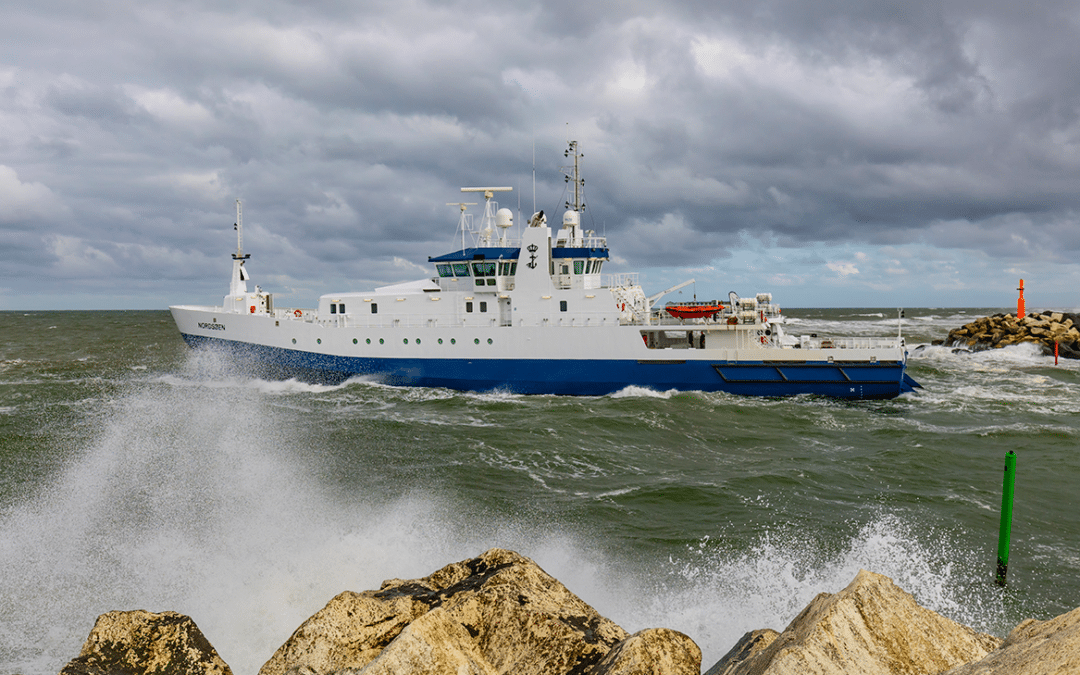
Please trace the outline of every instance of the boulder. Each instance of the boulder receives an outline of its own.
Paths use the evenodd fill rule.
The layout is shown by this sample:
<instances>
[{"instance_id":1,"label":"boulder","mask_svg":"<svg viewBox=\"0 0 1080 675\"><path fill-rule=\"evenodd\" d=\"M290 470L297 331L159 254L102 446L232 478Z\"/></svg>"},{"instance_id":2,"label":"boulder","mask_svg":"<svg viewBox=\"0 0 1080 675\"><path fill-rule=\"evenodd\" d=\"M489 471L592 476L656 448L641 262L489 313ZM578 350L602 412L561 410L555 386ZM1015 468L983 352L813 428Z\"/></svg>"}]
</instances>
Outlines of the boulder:
<instances>
[{"instance_id":1,"label":"boulder","mask_svg":"<svg viewBox=\"0 0 1080 675\"><path fill-rule=\"evenodd\" d=\"M603 617L530 560L510 551L494 548L473 559L449 565L424 578L406 581L397 579L384 582L380 590L339 594L323 609L304 622L260 670L260 675L280 675L300 671L314 675L326 675L344 670L377 673L437 672L433 670L408 670L403 664L423 664L420 654L431 653L449 668L436 671L479 673L513 673L523 675L586 672L601 661L616 644L628 637L623 629Z\"/></svg>"},{"instance_id":2,"label":"boulder","mask_svg":"<svg viewBox=\"0 0 1080 675\"><path fill-rule=\"evenodd\" d=\"M983 658L1001 643L1000 639L974 631L918 605L913 598L884 576L861 570L849 586L837 594L819 594L770 645L724 671L728 675L852 675L930 675Z\"/></svg>"},{"instance_id":3,"label":"boulder","mask_svg":"<svg viewBox=\"0 0 1080 675\"><path fill-rule=\"evenodd\" d=\"M592 670L588 671L589 675L701 675L701 650L688 636L673 630L662 628L644 630L634 634L617 644Z\"/></svg>"},{"instance_id":4,"label":"boulder","mask_svg":"<svg viewBox=\"0 0 1080 675\"><path fill-rule=\"evenodd\" d=\"M702 675L730 675L741 661L745 661L770 645L780 634L771 629L760 629L745 633L735 646L707 671Z\"/></svg>"},{"instance_id":5,"label":"boulder","mask_svg":"<svg viewBox=\"0 0 1080 675\"><path fill-rule=\"evenodd\" d=\"M60 675L149 675L163 673L171 675L231 675L231 671L207 640L191 618L175 612L152 613L141 610L131 611L114 611L99 616L78 657L71 661L60 671Z\"/></svg>"},{"instance_id":6,"label":"boulder","mask_svg":"<svg viewBox=\"0 0 1080 675\"><path fill-rule=\"evenodd\" d=\"M946 675L1038 675L1080 673L1080 608L1047 621L1027 620L1018 625L1009 635L1000 647L981 660L949 670Z\"/></svg>"},{"instance_id":7,"label":"boulder","mask_svg":"<svg viewBox=\"0 0 1080 675\"><path fill-rule=\"evenodd\" d=\"M449 617L443 608L437 607L406 626L390 644L375 659L362 669L363 675L442 675L446 673L454 673L458 675L495 675L497 671L490 665L473 642L467 628Z\"/></svg>"}]
</instances>

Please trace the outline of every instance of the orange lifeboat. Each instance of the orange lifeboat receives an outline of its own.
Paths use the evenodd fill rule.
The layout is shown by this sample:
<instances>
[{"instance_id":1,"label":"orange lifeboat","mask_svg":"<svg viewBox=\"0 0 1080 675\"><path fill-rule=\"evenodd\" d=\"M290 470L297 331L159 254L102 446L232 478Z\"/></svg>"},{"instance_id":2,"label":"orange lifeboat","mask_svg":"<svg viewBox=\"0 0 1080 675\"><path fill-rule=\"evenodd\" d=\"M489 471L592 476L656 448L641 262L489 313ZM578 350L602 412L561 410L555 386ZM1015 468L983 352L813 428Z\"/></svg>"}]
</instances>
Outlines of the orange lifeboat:
<instances>
[{"instance_id":1,"label":"orange lifeboat","mask_svg":"<svg viewBox=\"0 0 1080 675\"><path fill-rule=\"evenodd\" d=\"M707 302L697 302L669 303L665 306L665 310L671 315L680 319L711 318L723 310L723 305L716 301L709 301Z\"/></svg>"}]
</instances>

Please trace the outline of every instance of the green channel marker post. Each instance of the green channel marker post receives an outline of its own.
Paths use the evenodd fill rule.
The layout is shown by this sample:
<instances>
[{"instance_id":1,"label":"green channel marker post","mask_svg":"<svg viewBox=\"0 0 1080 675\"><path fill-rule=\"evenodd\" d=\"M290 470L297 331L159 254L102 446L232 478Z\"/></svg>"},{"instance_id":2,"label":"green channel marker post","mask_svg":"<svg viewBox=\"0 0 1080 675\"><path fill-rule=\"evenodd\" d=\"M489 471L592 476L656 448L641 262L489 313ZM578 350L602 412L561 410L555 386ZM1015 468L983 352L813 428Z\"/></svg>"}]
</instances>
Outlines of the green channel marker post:
<instances>
[{"instance_id":1,"label":"green channel marker post","mask_svg":"<svg viewBox=\"0 0 1080 675\"><path fill-rule=\"evenodd\" d=\"M1016 467L1016 453L1010 450L1006 455L1004 472L1002 496L1002 504L997 555L996 582L998 586L1005 586L1011 535L1011 528Z\"/></svg>"}]
</instances>

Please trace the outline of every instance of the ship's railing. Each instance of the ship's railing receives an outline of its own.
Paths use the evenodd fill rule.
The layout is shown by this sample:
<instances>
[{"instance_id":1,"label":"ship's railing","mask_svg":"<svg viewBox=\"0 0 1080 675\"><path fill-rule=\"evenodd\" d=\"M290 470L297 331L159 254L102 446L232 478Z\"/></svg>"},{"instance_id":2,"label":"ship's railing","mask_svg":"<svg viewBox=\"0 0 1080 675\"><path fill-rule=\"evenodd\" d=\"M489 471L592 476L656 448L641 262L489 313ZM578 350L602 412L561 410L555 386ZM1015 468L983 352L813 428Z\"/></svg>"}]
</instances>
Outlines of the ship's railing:
<instances>
[{"instance_id":1,"label":"ship's railing","mask_svg":"<svg viewBox=\"0 0 1080 675\"><path fill-rule=\"evenodd\" d=\"M822 337L799 336L799 346L804 349L886 349L903 347L904 343L902 338L890 337Z\"/></svg>"},{"instance_id":2,"label":"ship's railing","mask_svg":"<svg viewBox=\"0 0 1080 675\"><path fill-rule=\"evenodd\" d=\"M560 238L557 239L556 248L568 247L575 248L606 248L607 244L606 237L600 236L584 236L572 241ZM556 232L555 238L558 233Z\"/></svg>"},{"instance_id":3,"label":"ship's railing","mask_svg":"<svg viewBox=\"0 0 1080 675\"><path fill-rule=\"evenodd\" d=\"M626 272L628 273L607 274L603 276L603 287L608 288L626 287L639 285L639 273L635 272Z\"/></svg>"},{"instance_id":4,"label":"ship's railing","mask_svg":"<svg viewBox=\"0 0 1080 675\"><path fill-rule=\"evenodd\" d=\"M306 321L312 321L316 319L317 315L317 311L313 309L291 308L275 308L271 314L276 319L284 319Z\"/></svg>"}]
</instances>

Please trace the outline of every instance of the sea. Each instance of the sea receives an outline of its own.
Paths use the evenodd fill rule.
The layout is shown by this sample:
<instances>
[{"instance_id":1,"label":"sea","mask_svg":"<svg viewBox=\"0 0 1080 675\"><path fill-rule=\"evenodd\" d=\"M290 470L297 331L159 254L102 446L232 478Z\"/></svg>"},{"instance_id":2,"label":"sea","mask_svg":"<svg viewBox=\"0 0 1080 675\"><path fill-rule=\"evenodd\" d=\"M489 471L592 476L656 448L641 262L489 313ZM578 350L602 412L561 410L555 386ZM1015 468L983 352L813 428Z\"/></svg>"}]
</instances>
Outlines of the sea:
<instances>
[{"instance_id":1,"label":"sea","mask_svg":"<svg viewBox=\"0 0 1080 675\"><path fill-rule=\"evenodd\" d=\"M911 352L908 372L924 388L888 401L841 401L812 396L775 399L631 388L603 397L528 396L387 386L361 378L335 386L257 379L217 353L188 350L166 311L0 312L0 675L53 675L76 656L99 614L114 610L178 611L191 617L237 675L253 675L302 622L340 592L378 589L383 579L420 577L496 546L525 554L605 616L632 632L651 627L675 628L696 640L707 669L751 629L783 629L817 594L839 592L863 569L887 575L925 607L984 632L1004 637L1023 618L1048 619L1080 606L1080 361L1055 361L1027 345L974 353L929 344L964 323L1006 308L906 309L902 319L891 309L786 309L791 335L904 335ZM1005 454L1018 455L1007 585L994 584Z\"/></svg>"}]
</instances>

